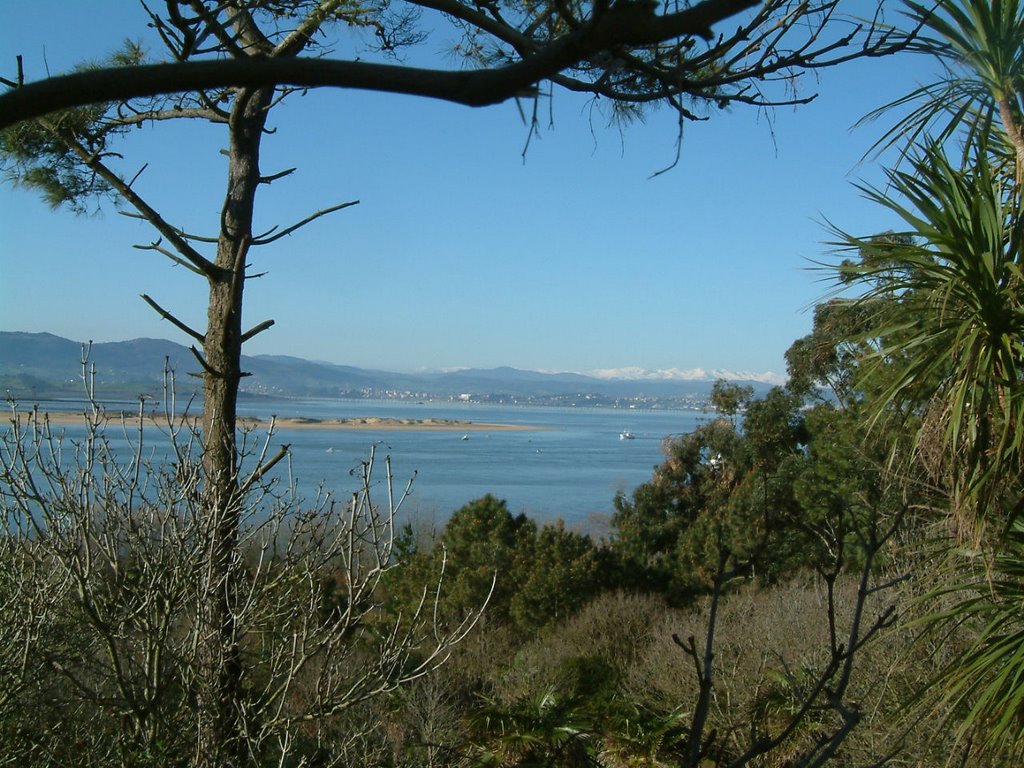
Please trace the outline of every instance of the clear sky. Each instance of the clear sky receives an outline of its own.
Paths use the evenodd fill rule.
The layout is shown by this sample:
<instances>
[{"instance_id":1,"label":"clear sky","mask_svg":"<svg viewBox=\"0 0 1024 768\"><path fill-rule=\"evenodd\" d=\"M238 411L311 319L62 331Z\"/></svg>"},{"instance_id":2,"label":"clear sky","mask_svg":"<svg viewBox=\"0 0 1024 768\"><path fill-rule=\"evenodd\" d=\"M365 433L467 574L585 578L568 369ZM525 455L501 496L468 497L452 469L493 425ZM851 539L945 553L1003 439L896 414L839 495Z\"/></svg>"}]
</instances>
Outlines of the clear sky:
<instances>
[{"instance_id":1,"label":"clear sky","mask_svg":"<svg viewBox=\"0 0 1024 768\"><path fill-rule=\"evenodd\" d=\"M264 173L297 167L296 173L266 189L257 204L260 224L286 226L317 209L353 199L362 202L253 254L254 269L268 273L247 286L245 326L273 317L277 324L247 345L248 354L276 353L386 370L508 366L570 372L625 367L784 372L784 349L811 329L810 306L828 290L809 262L828 256L825 218L858 235L881 231L895 224L861 197L851 181L878 182L879 167L858 162L881 128L849 129L861 115L927 77L927 64L903 57L847 65L801 84L801 93L821 93L813 104L766 113L739 106L687 127L679 167L652 179L674 157L675 117L665 109L619 133L585 100L560 92L551 107L554 120L521 156L527 133L514 103L478 110L410 97L331 90L294 97L271 116L277 132L264 140ZM120 215L110 204L88 217L50 209L30 191L0 184L0 330L46 331L78 340L112 341L144 336L186 340L138 298L143 291L198 328L204 325L206 287L199 277L133 245L155 239L144 224ZM28 80L110 53L126 37L146 40L146 17L132 0L0 0L0 74L13 79L16 54L23 54ZM221 129L197 123L135 130L123 146L126 170L148 165L135 187L173 223L203 234L215 235L225 167ZM442 52L442 39L432 39L417 56L433 57L433 67L454 65Z\"/></svg>"}]
</instances>

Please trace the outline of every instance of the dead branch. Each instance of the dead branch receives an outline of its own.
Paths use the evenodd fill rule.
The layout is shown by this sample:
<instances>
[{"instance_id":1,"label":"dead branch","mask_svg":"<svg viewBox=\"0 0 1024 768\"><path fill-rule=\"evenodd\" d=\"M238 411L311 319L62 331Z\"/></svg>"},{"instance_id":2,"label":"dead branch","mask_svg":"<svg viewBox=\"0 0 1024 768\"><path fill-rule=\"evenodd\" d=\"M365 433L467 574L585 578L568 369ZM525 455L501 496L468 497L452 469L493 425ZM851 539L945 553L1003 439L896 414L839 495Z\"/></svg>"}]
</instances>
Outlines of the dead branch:
<instances>
[{"instance_id":1,"label":"dead branch","mask_svg":"<svg viewBox=\"0 0 1024 768\"><path fill-rule=\"evenodd\" d=\"M151 250L163 255L176 264L182 266L196 274L201 276L205 276L201 270L189 262L165 248L161 247L162 239L147 245L136 244L132 247L139 250Z\"/></svg>"},{"instance_id":2,"label":"dead branch","mask_svg":"<svg viewBox=\"0 0 1024 768\"><path fill-rule=\"evenodd\" d=\"M268 329L274 325L276 321L269 319L258 324L241 335L241 340L243 344L260 333ZM250 279L255 276L251 275L246 278Z\"/></svg>"},{"instance_id":3,"label":"dead branch","mask_svg":"<svg viewBox=\"0 0 1024 768\"><path fill-rule=\"evenodd\" d=\"M293 167L269 176L262 176L260 179L260 183L269 184L277 180L285 177L294 173L297 169Z\"/></svg>"},{"instance_id":4,"label":"dead branch","mask_svg":"<svg viewBox=\"0 0 1024 768\"><path fill-rule=\"evenodd\" d=\"M315 220L334 212L359 204L360 201L356 200L336 205L316 212L276 234L268 237L253 239L250 245L257 246L266 245L274 242L290 234Z\"/></svg>"},{"instance_id":5,"label":"dead branch","mask_svg":"<svg viewBox=\"0 0 1024 768\"><path fill-rule=\"evenodd\" d=\"M193 329L170 313L154 301L151 297L146 294L142 294L141 298L163 318L171 322L177 328L198 341L201 345L205 343L205 336L201 333Z\"/></svg>"},{"instance_id":6,"label":"dead branch","mask_svg":"<svg viewBox=\"0 0 1024 768\"><path fill-rule=\"evenodd\" d=\"M117 174L104 164L96 155L92 153L78 140L48 121L42 120L42 124L56 137L66 144L79 158L83 164L102 178L114 189L147 221L174 246L181 256L206 275L214 276L220 273L219 268L190 246L177 230L173 227Z\"/></svg>"}]
</instances>

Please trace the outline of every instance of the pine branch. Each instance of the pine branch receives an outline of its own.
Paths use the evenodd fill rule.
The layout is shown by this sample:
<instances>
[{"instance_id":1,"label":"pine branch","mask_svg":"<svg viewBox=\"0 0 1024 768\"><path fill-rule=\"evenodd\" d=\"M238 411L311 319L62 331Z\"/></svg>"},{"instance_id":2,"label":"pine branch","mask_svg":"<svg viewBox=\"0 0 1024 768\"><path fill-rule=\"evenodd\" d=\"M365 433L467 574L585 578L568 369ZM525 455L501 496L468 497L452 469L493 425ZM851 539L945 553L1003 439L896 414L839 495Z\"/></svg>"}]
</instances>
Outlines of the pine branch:
<instances>
[{"instance_id":1,"label":"pine branch","mask_svg":"<svg viewBox=\"0 0 1024 768\"><path fill-rule=\"evenodd\" d=\"M54 111L84 104L232 86L258 88L276 85L303 87L339 87L424 96L477 107L500 103L592 56L613 47L654 45L683 36L710 38L712 25L757 4L757 0L706 0L676 13L657 16L648 5L627 3L615 4L602 17L548 43L521 60L502 67L457 71L448 71L354 61L288 57L250 58L228 36L235 58L98 69L51 78L14 89L0 96L0 129ZM221 33L227 34L214 19L206 19Z\"/></svg>"},{"instance_id":2,"label":"pine branch","mask_svg":"<svg viewBox=\"0 0 1024 768\"><path fill-rule=\"evenodd\" d=\"M324 209L318 211L293 225L270 237L258 238L253 240L251 245L255 246L266 245L274 242L286 236L317 219L334 212L359 204L360 201L356 200L340 204Z\"/></svg>"},{"instance_id":3,"label":"pine branch","mask_svg":"<svg viewBox=\"0 0 1024 768\"><path fill-rule=\"evenodd\" d=\"M168 225L178 236L187 241L193 241L214 244L218 243L219 239L215 237L197 235L187 232L181 228ZM140 220L148 221L148 217L142 214L136 213L129 211L119 211L118 213L123 216Z\"/></svg>"},{"instance_id":4,"label":"pine branch","mask_svg":"<svg viewBox=\"0 0 1024 768\"><path fill-rule=\"evenodd\" d=\"M270 184L275 181L290 175L296 171L295 167L267 176L260 176L260 183L265 184Z\"/></svg>"},{"instance_id":5,"label":"pine branch","mask_svg":"<svg viewBox=\"0 0 1024 768\"><path fill-rule=\"evenodd\" d=\"M141 296L145 302L159 314L162 318L167 320L185 333L198 341L202 344L205 344L205 336L184 323L159 305L152 298L146 294L142 294Z\"/></svg>"},{"instance_id":6,"label":"pine branch","mask_svg":"<svg viewBox=\"0 0 1024 768\"><path fill-rule=\"evenodd\" d=\"M324 0L291 32L275 47L271 55L276 57L281 56L293 56L303 49L311 40L313 35L321 26L328 17L343 4L343 0Z\"/></svg>"},{"instance_id":7,"label":"pine branch","mask_svg":"<svg viewBox=\"0 0 1024 768\"><path fill-rule=\"evenodd\" d=\"M202 119L216 123L227 123L227 115L208 108L191 107L173 108L168 109L139 111L129 116L121 116L110 121L111 126L136 126L150 121L154 122L185 118Z\"/></svg>"},{"instance_id":8,"label":"pine branch","mask_svg":"<svg viewBox=\"0 0 1024 768\"><path fill-rule=\"evenodd\" d=\"M203 272L191 263L161 246L162 239L148 245L143 245L137 244L132 247L139 250L151 250L157 252L166 257L176 264L185 268L200 276L205 276Z\"/></svg>"},{"instance_id":9,"label":"pine branch","mask_svg":"<svg viewBox=\"0 0 1024 768\"><path fill-rule=\"evenodd\" d=\"M196 347L193 344L189 349L200 364L206 374L216 377L221 377L220 373L211 367ZM204 374L190 374L201 378Z\"/></svg>"},{"instance_id":10,"label":"pine branch","mask_svg":"<svg viewBox=\"0 0 1024 768\"><path fill-rule=\"evenodd\" d=\"M268 329L274 325L276 321L269 319L258 324L248 331L242 334L241 341L243 344L260 333Z\"/></svg>"},{"instance_id":11,"label":"pine branch","mask_svg":"<svg viewBox=\"0 0 1024 768\"><path fill-rule=\"evenodd\" d=\"M216 278L220 273L220 269L188 244L177 229L168 224L156 211L117 174L103 163L97 155L92 153L75 138L45 119L41 119L40 123L58 139L66 144L71 151L91 170L103 179L138 212L138 216L148 222L175 247L178 252L205 275Z\"/></svg>"}]
</instances>

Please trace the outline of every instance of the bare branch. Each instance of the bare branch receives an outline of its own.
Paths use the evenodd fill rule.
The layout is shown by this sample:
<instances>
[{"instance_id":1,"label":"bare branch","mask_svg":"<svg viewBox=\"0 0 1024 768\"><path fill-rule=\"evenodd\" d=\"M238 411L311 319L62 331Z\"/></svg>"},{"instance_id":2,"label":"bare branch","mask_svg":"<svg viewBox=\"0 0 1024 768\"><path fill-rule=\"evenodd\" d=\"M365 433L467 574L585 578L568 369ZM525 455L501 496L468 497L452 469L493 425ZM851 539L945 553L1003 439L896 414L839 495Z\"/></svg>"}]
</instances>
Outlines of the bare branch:
<instances>
[{"instance_id":1,"label":"bare branch","mask_svg":"<svg viewBox=\"0 0 1024 768\"><path fill-rule=\"evenodd\" d=\"M698 699L692 715L686 764L687 768L699 768L714 737L713 735L704 738L714 685L715 636L719 606L724 584L728 577L726 566L731 554L724 543L720 524L716 531L718 559L710 602L703 653L699 655L693 637L689 638L688 647L683 647L696 664L698 683Z\"/></svg>"},{"instance_id":2,"label":"bare branch","mask_svg":"<svg viewBox=\"0 0 1024 768\"><path fill-rule=\"evenodd\" d=\"M161 246L162 239L148 245L141 245L137 244L132 247L139 250L152 250L161 254L180 266L182 266L200 276L205 276L201 270L189 262L172 252Z\"/></svg>"},{"instance_id":3,"label":"bare branch","mask_svg":"<svg viewBox=\"0 0 1024 768\"><path fill-rule=\"evenodd\" d=\"M359 204L359 200L339 204L325 209L320 210L291 226L272 236L252 240L251 245L256 246L266 245L274 242L286 236L317 219L328 214Z\"/></svg>"},{"instance_id":4,"label":"bare branch","mask_svg":"<svg viewBox=\"0 0 1024 768\"><path fill-rule=\"evenodd\" d=\"M227 123L227 115L208 108L191 108L181 107L168 109L139 111L129 116L121 116L108 122L110 126L130 126L141 125L148 122L156 122L184 118L201 119L216 123Z\"/></svg>"},{"instance_id":5,"label":"bare branch","mask_svg":"<svg viewBox=\"0 0 1024 768\"><path fill-rule=\"evenodd\" d=\"M209 236L203 236L187 232L181 228L168 225L178 236L187 241L201 242L211 244L215 244L219 242L218 238ZM117 212L123 216L143 221L148 221L148 217L142 214L129 211L122 211Z\"/></svg>"},{"instance_id":6,"label":"bare branch","mask_svg":"<svg viewBox=\"0 0 1024 768\"><path fill-rule=\"evenodd\" d=\"M203 356L195 346L191 346L189 348L193 355L200 364L205 372L205 373L213 376L220 377L220 373L211 367ZM202 373L197 375L201 377Z\"/></svg>"},{"instance_id":7,"label":"bare branch","mask_svg":"<svg viewBox=\"0 0 1024 768\"><path fill-rule=\"evenodd\" d=\"M269 460L260 464L259 466L241 486L239 492L242 496L245 494L270 471L287 455L290 449L290 444L285 444L280 447L278 452Z\"/></svg>"},{"instance_id":8,"label":"bare branch","mask_svg":"<svg viewBox=\"0 0 1024 768\"><path fill-rule=\"evenodd\" d=\"M343 5L343 0L323 0L296 28L275 47L271 55L276 57L293 55L308 45L312 35L334 11Z\"/></svg>"},{"instance_id":9,"label":"bare branch","mask_svg":"<svg viewBox=\"0 0 1024 768\"><path fill-rule=\"evenodd\" d=\"M91 153L76 139L44 119L43 124L60 140L64 142L84 164L102 178L126 200L147 221L162 235L167 238L183 257L206 275L211 276L219 274L220 269L190 246L175 228L168 224L158 212L154 209L119 176L104 164L95 154Z\"/></svg>"},{"instance_id":10,"label":"bare branch","mask_svg":"<svg viewBox=\"0 0 1024 768\"><path fill-rule=\"evenodd\" d=\"M188 335L197 340L201 344L205 344L205 336L192 328L174 316L154 301L151 297L146 294L142 294L141 296L145 302L159 314L162 318L167 320Z\"/></svg>"},{"instance_id":11,"label":"bare branch","mask_svg":"<svg viewBox=\"0 0 1024 768\"><path fill-rule=\"evenodd\" d=\"M260 323L249 330L242 334L241 341L243 344L260 333L268 329L274 325L275 321L270 319Z\"/></svg>"},{"instance_id":12,"label":"bare branch","mask_svg":"<svg viewBox=\"0 0 1024 768\"><path fill-rule=\"evenodd\" d=\"M144 163L140 169L136 173L127 183L129 187L132 187L137 180L141 175L148 167L148 163Z\"/></svg>"},{"instance_id":13,"label":"bare branch","mask_svg":"<svg viewBox=\"0 0 1024 768\"><path fill-rule=\"evenodd\" d=\"M260 183L267 184L290 175L296 171L294 167L268 176L262 176L260 179Z\"/></svg>"}]
</instances>

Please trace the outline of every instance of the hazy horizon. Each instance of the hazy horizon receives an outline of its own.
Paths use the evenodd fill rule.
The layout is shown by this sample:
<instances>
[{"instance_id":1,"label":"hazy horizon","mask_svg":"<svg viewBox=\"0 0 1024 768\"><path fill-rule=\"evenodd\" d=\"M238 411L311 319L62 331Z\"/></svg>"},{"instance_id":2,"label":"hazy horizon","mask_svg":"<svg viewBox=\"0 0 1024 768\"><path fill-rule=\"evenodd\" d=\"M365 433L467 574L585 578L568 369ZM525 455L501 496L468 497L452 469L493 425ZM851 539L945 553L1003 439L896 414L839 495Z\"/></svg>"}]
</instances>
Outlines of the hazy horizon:
<instances>
[{"instance_id":1,"label":"hazy horizon","mask_svg":"<svg viewBox=\"0 0 1024 768\"><path fill-rule=\"evenodd\" d=\"M736 370L701 367L686 369L662 369L652 370L634 366L583 370L522 368L518 366L500 364L488 367L474 366L383 368L360 365L348 361L306 357L288 352L278 352L268 351L246 356L259 357L289 357L326 365L347 366L368 370L410 374L449 373L476 370L492 370L504 368L550 375L567 374L585 376L593 379L639 381L712 381L722 378L732 380L754 381L769 384L784 384L787 379L786 374L773 371ZM186 348L182 341L163 337L131 337L116 339L75 339L45 330L27 331L0 329L0 333L21 333L31 335L47 335L76 343L110 344L146 340L173 343Z\"/></svg>"}]
</instances>

